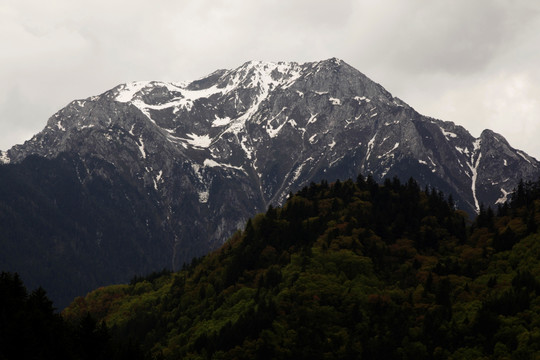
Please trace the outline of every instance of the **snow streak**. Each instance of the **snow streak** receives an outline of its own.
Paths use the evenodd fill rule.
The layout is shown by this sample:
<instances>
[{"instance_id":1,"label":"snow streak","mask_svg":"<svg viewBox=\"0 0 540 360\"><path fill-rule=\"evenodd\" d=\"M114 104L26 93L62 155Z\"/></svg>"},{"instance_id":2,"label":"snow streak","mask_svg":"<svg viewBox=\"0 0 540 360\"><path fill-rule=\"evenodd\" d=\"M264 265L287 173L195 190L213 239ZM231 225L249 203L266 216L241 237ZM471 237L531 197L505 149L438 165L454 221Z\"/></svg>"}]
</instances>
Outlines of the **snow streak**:
<instances>
[{"instance_id":1,"label":"snow streak","mask_svg":"<svg viewBox=\"0 0 540 360\"><path fill-rule=\"evenodd\" d=\"M478 168L483 154L479 153L475 161L474 157L476 153L480 148L481 140L477 139L473 144L474 149L471 155L471 160L467 164L472 173L471 178L471 188L477 214L479 212L480 208L476 192L476 184L478 173Z\"/></svg>"}]
</instances>

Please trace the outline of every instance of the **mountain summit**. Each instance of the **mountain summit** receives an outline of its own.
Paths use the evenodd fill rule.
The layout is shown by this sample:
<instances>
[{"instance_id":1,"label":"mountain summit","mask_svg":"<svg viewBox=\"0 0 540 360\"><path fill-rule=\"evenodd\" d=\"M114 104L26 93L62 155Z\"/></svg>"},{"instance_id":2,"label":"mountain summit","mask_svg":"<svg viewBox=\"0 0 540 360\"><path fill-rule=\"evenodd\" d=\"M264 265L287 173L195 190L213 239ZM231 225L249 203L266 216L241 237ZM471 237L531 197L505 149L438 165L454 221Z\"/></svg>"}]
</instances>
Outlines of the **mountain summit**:
<instances>
[{"instance_id":1,"label":"mountain summit","mask_svg":"<svg viewBox=\"0 0 540 360\"><path fill-rule=\"evenodd\" d=\"M155 268L169 267L178 268L181 264L218 246L250 217L272 205L282 204L289 194L312 182L352 178L359 174L370 175L377 181L396 176L404 180L414 177L421 186L430 186L452 195L458 207L472 214L483 204L489 206L504 202L521 179L536 179L540 173L540 163L523 152L512 148L502 136L486 129L477 139L460 126L421 115L412 108L342 60L332 59L301 64L285 62L274 63L251 61L233 70L219 70L197 81L172 83L152 81L122 84L100 95L72 102L50 118L44 130L25 143L0 154L0 162L21 165L31 155L50 160L64 156L63 166L70 168L80 186L97 179L110 186L111 192L136 209L133 191L145 199L145 207L156 213L154 222L169 238L157 244L169 258L166 262L155 260ZM131 193L123 190L125 184L129 184Z\"/></svg>"}]
</instances>

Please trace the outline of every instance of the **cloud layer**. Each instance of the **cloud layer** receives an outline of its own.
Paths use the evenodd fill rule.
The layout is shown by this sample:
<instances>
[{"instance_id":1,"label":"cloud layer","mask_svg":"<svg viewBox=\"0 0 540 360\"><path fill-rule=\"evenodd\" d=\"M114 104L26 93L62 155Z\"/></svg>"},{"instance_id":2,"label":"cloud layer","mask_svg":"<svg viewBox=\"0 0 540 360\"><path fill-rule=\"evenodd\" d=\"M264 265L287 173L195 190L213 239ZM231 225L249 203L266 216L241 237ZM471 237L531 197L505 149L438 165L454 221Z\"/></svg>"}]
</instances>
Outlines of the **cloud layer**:
<instances>
[{"instance_id":1,"label":"cloud layer","mask_svg":"<svg viewBox=\"0 0 540 360\"><path fill-rule=\"evenodd\" d=\"M343 59L424 114L461 124L477 136L486 127L505 135L512 145L540 159L540 142L535 140L540 134L540 49L537 45L540 32L540 6L537 1L486 0L468 1L337 0L332 2L316 0L210 0L110 1L96 0L91 2L60 0L45 2L34 0L8 0L0 4L0 42L4 50L0 53L0 149L6 149L29 138L44 127L48 117L72 100L101 93L120 83L136 80L157 80L172 81L196 79L219 68L234 68L249 60L284 61L316 61L336 56Z\"/></svg>"}]
</instances>

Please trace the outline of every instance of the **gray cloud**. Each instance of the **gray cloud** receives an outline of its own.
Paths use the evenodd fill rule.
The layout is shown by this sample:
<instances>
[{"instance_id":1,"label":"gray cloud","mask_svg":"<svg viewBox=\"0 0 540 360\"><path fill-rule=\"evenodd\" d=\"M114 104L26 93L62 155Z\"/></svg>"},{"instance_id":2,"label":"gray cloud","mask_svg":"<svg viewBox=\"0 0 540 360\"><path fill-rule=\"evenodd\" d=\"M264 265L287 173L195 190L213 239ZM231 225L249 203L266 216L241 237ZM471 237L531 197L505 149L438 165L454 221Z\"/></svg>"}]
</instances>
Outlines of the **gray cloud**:
<instances>
[{"instance_id":1,"label":"gray cloud","mask_svg":"<svg viewBox=\"0 0 540 360\"><path fill-rule=\"evenodd\" d=\"M462 124L476 135L484 128L491 128L507 137L514 146L540 157L540 147L534 139L540 135L540 108L537 100L540 94L540 51L537 46L540 27L540 5L535 1L490 0L468 1L337 0L332 2L317 0L284 1L280 0L205 0L115 1L95 0L91 2L60 0L41 2L34 0L7 0L0 8L0 99L0 149L5 149L28 138L45 126L48 117L72 100L98 94L120 83L135 80L192 80L219 68L233 68L251 59L274 61L314 61L335 56L343 59L425 114Z\"/></svg>"}]
</instances>

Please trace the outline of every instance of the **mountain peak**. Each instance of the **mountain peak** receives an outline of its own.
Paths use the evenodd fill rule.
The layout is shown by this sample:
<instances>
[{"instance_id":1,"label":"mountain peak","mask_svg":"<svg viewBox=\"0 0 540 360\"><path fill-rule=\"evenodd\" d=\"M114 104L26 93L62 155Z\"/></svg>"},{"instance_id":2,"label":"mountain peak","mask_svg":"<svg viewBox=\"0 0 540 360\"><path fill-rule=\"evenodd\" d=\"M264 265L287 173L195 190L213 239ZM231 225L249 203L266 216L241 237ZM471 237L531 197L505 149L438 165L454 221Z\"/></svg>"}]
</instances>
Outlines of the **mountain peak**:
<instances>
[{"instance_id":1,"label":"mountain peak","mask_svg":"<svg viewBox=\"0 0 540 360\"><path fill-rule=\"evenodd\" d=\"M343 60L335 58L307 63L250 61L233 70L218 70L198 80L182 82L138 81L120 85L101 95L74 102L51 117L46 128L27 143L0 154L0 161L18 163L31 153L52 159L62 152L74 152L81 156L94 156L106 161L144 188L158 193L160 206L166 206L170 219L182 217L182 222L204 222L206 229L200 233L208 247L218 243L246 218L267 208L269 204L279 205L293 191L313 181L355 178L359 172L372 174L377 181L396 176L406 180L412 175L423 185L435 187L453 196L459 206L473 213L481 202L491 206L515 186L515 179L508 176L512 172L521 174L525 179L536 178L539 169L537 161L508 146L490 146L496 142L502 144L504 138L487 130L476 140L461 126L423 116ZM181 227L176 230L178 238L194 237ZM204 213L207 218L198 220ZM188 209L198 210L188 214Z\"/></svg>"},{"instance_id":2,"label":"mountain peak","mask_svg":"<svg viewBox=\"0 0 540 360\"><path fill-rule=\"evenodd\" d=\"M344 61L338 58L334 57L328 59L317 62L318 67L319 66L338 67L344 65L349 65L344 62Z\"/></svg>"},{"instance_id":3,"label":"mountain peak","mask_svg":"<svg viewBox=\"0 0 540 360\"><path fill-rule=\"evenodd\" d=\"M480 138L501 138L503 137L499 134L495 132L490 129L484 129L481 133Z\"/></svg>"},{"instance_id":4,"label":"mountain peak","mask_svg":"<svg viewBox=\"0 0 540 360\"><path fill-rule=\"evenodd\" d=\"M100 95L74 101L51 117L44 130L25 143L0 154L0 162L11 162L10 169L24 168L26 173L34 171L31 162L23 161L31 155L41 164L56 163L47 186L59 186L74 192L89 186L87 193L70 195L68 205L80 206L84 215L84 204L94 204L99 212L107 215L103 224L88 224L87 238L89 248L109 245L102 242L103 236L111 241L126 241L125 247L132 249L160 248L156 252L167 255L154 259L153 268L175 268L221 244L250 217L272 205L281 205L290 194L313 182L352 178L370 173L377 182L394 177L406 181L413 176L421 187L427 186L452 195L458 207L473 215L481 203L491 206L504 201L521 178L528 180L536 179L540 173L539 163L525 154L506 145L500 136L486 130L477 140L461 126L423 116L356 69L336 58L308 63L251 61L233 70L218 70L201 79L189 82L138 81L120 85ZM122 228L136 228L146 248L130 242L129 237L116 236L106 225L118 210L105 207L115 198L123 209L131 209L136 216L144 210L144 217L123 218ZM29 180L29 187L41 192L51 191L55 210L58 188L48 189L38 176ZM74 234L66 244L51 244L50 249L81 249ZM158 240L150 229L153 222L165 235ZM72 174L68 186L57 178L61 172ZM101 199L92 198L100 188ZM143 258L152 251L140 251Z\"/></svg>"}]
</instances>

